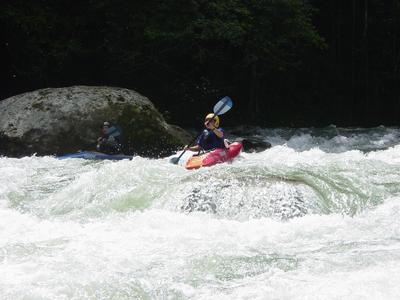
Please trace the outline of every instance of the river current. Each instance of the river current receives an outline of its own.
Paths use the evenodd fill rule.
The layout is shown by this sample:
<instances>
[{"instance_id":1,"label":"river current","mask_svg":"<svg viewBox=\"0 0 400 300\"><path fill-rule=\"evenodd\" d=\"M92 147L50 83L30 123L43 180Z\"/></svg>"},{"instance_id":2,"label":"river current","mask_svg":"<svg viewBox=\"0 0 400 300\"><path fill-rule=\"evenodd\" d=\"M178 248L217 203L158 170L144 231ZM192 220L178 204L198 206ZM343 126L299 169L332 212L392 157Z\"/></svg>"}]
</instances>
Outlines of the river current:
<instances>
[{"instance_id":1,"label":"river current","mask_svg":"<svg viewBox=\"0 0 400 300\"><path fill-rule=\"evenodd\" d=\"M169 159L148 159L140 157L117 162L74 159L59 160L53 157L0 158L0 299L400 299L400 129L383 127L368 129L339 128L333 126L322 129L269 129L255 128L237 129L242 135L267 140L273 147L258 153L243 153L234 162L191 171L169 163Z\"/></svg>"}]
</instances>

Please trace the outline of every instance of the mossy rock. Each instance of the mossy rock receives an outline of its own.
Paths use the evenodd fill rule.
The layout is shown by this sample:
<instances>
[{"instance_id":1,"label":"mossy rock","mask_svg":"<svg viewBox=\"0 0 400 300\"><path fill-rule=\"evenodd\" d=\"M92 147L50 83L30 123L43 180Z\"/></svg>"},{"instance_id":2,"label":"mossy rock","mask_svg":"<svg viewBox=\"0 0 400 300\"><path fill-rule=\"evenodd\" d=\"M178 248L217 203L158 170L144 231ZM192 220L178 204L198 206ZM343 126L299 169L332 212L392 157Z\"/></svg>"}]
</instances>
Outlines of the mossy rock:
<instances>
[{"instance_id":1,"label":"mossy rock","mask_svg":"<svg viewBox=\"0 0 400 300\"><path fill-rule=\"evenodd\" d=\"M144 156L156 157L168 155L180 146L188 143L190 136L183 130L167 124L162 116L157 110L149 99L134 91L122 88L108 87L73 86L73 87L39 90L11 97L0 102L0 114L1 150L4 155L13 156L30 155L35 153L39 155L72 153L81 150L94 150L97 138L100 134L100 126L105 120L118 125L122 128L126 154L138 154Z\"/></svg>"},{"instance_id":2,"label":"mossy rock","mask_svg":"<svg viewBox=\"0 0 400 300\"><path fill-rule=\"evenodd\" d=\"M170 126L163 119L160 113L149 106L143 106L139 107L131 106L126 106L123 110L121 115L117 118L116 122L123 130L124 143L126 146L125 152L130 153L135 153L146 156L155 157L169 155L178 147L188 142L183 138L172 134Z\"/></svg>"}]
</instances>

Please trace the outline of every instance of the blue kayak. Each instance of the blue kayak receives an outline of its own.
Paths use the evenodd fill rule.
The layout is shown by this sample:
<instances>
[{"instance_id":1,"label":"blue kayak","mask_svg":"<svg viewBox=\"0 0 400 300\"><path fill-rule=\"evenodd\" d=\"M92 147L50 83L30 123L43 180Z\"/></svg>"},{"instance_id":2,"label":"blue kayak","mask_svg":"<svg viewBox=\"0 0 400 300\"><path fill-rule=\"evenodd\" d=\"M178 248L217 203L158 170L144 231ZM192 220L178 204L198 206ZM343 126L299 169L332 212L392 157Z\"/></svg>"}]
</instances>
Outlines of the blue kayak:
<instances>
[{"instance_id":1,"label":"blue kayak","mask_svg":"<svg viewBox=\"0 0 400 300\"><path fill-rule=\"evenodd\" d=\"M82 151L76 153L63 155L56 158L60 159L79 158L83 159L102 160L116 160L131 159L134 157L122 154L107 154L99 152L93 151Z\"/></svg>"}]
</instances>

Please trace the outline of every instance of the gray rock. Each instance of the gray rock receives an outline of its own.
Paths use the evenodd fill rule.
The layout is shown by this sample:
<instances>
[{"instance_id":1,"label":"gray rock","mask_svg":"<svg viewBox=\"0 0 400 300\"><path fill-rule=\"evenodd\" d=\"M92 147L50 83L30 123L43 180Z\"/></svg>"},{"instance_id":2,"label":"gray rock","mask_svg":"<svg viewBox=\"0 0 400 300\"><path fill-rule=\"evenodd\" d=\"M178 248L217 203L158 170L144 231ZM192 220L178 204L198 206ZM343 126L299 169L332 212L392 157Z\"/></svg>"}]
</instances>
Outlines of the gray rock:
<instances>
[{"instance_id":1,"label":"gray rock","mask_svg":"<svg viewBox=\"0 0 400 300\"><path fill-rule=\"evenodd\" d=\"M86 86L75 86L63 88L48 88L22 94L0 101L0 154L12 156L30 155L34 153L40 155L69 153L81 150L94 150L97 138L100 134L100 127L104 120L121 125L126 146L125 152L150 156L167 155L178 146L188 143L191 136L181 129L166 123L162 116L148 99L135 91L122 88Z\"/></svg>"},{"instance_id":2,"label":"gray rock","mask_svg":"<svg viewBox=\"0 0 400 300\"><path fill-rule=\"evenodd\" d=\"M246 152L260 152L265 150L271 148L271 144L270 143L258 138L252 137L250 138L245 138L241 141L243 146L243 150Z\"/></svg>"}]
</instances>

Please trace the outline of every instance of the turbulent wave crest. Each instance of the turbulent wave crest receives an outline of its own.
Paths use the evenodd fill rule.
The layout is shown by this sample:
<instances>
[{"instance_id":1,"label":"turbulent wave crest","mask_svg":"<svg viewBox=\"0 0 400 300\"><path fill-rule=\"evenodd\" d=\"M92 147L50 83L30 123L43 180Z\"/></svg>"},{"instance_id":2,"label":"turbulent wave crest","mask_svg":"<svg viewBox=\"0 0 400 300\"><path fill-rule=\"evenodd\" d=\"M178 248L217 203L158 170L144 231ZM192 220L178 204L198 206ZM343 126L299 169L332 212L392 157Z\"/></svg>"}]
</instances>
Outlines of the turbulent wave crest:
<instances>
[{"instance_id":1,"label":"turbulent wave crest","mask_svg":"<svg viewBox=\"0 0 400 300\"><path fill-rule=\"evenodd\" d=\"M49 157L42 158L36 157L17 159L4 158L0 160L3 172L7 172L7 176L2 178L2 188L0 196L2 203L21 211L47 218L61 217L86 219L102 217L114 213L121 213L152 208L168 209L173 211L189 213L196 212L205 212L220 218L243 220L253 218L268 217L284 220L309 214L324 214L337 213L352 215L381 203L387 197L399 195L400 189L397 176L399 169L398 159L400 148L396 147L367 153L355 150L338 153L328 153L317 148L300 152L285 145L277 145L259 154L244 154L232 164L224 164L189 172L182 167L169 164L167 160L152 160L136 157L132 161L110 162L93 162L76 159L62 161Z\"/></svg>"}]
</instances>

